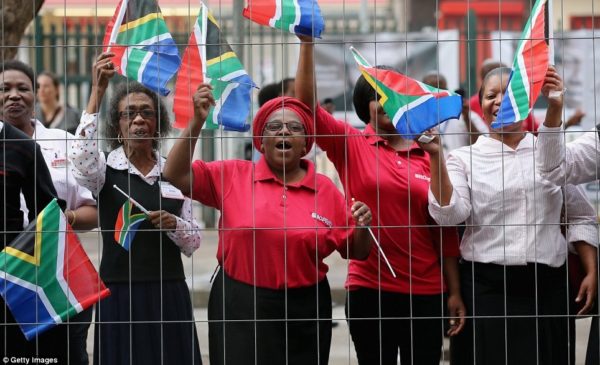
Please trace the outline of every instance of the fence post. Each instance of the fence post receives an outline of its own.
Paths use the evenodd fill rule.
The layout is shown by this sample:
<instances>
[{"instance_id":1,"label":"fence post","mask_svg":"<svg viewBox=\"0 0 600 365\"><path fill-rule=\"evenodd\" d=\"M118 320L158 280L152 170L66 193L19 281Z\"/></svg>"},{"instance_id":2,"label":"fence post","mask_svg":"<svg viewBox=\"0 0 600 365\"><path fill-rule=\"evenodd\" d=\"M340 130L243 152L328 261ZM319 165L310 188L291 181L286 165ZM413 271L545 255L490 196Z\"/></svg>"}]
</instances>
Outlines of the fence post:
<instances>
[{"instance_id":1,"label":"fence post","mask_svg":"<svg viewBox=\"0 0 600 365\"><path fill-rule=\"evenodd\" d=\"M42 20L39 15L35 17L34 22L35 29L33 39L34 39L35 57L36 73L44 69L44 53L43 55L44 49L43 34L44 32L42 24Z\"/></svg>"},{"instance_id":2,"label":"fence post","mask_svg":"<svg viewBox=\"0 0 600 365\"><path fill-rule=\"evenodd\" d=\"M475 93L477 86L477 79L478 75L477 68L477 17L474 10L470 9L467 14L466 23L467 42L466 53L466 82L468 89L468 95L472 95Z\"/></svg>"}]
</instances>

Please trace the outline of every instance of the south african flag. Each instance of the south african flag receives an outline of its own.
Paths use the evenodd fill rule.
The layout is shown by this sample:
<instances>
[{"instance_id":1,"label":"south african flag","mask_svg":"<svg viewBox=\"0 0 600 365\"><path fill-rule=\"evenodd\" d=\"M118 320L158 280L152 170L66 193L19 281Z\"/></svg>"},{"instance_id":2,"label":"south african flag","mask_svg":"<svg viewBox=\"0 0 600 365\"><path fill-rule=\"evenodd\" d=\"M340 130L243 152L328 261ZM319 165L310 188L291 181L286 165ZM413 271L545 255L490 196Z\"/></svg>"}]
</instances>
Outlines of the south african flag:
<instances>
[{"instance_id":1,"label":"south african flag","mask_svg":"<svg viewBox=\"0 0 600 365\"><path fill-rule=\"evenodd\" d=\"M550 59L550 42L552 31L549 13L550 4L545 0L537 0L534 5L530 16L524 29L517 47L506 91L503 96L497 118L490 126L495 129L521 121L527 118L539 96L544 82Z\"/></svg>"},{"instance_id":2,"label":"south african flag","mask_svg":"<svg viewBox=\"0 0 600 365\"><path fill-rule=\"evenodd\" d=\"M105 51L111 50L115 55L111 60L119 69L119 73L132 79L136 80L154 91L164 96L171 91L165 86L179 68L181 61L176 45L167 27L159 7L155 0L121 0L116 8L115 13L106 30L103 43Z\"/></svg>"},{"instance_id":3,"label":"south african flag","mask_svg":"<svg viewBox=\"0 0 600 365\"><path fill-rule=\"evenodd\" d=\"M146 215L143 213L132 214L133 206L130 200L127 200L120 209L115 224L114 238L117 243L122 246L125 250L129 251L132 242L139 226L146 219Z\"/></svg>"},{"instance_id":4,"label":"south african flag","mask_svg":"<svg viewBox=\"0 0 600 365\"><path fill-rule=\"evenodd\" d=\"M355 48L350 48L362 74L379 96L379 102L397 130L404 137L412 139L435 126L449 119L457 119L460 115L462 107L462 99L460 95L446 90L435 88L394 71L375 68L371 66Z\"/></svg>"},{"instance_id":5,"label":"south african flag","mask_svg":"<svg viewBox=\"0 0 600 365\"><path fill-rule=\"evenodd\" d=\"M247 118L250 110L251 98L251 90L255 85L223 35L216 20L206 6L201 2L200 10L189 39L188 46L184 52L182 65L177 77L174 101L175 127L184 129L193 117L193 109L192 96L200 84L204 82L209 83L213 88L212 92L216 102L215 108L211 108L206 121L206 128L215 129L221 124L225 130L244 131L249 129Z\"/></svg>"},{"instance_id":6,"label":"south african flag","mask_svg":"<svg viewBox=\"0 0 600 365\"><path fill-rule=\"evenodd\" d=\"M0 293L27 339L31 340L41 333L79 313L110 294L83 249L76 234L72 231L56 200L52 200L26 229L0 252Z\"/></svg>"},{"instance_id":7,"label":"south african flag","mask_svg":"<svg viewBox=\"0 0 600 365\"><path fill-rule=\"evenodd\" d=\"M243 16L259 24L282 30L290 33L306 35L316 38L321 38L321 34L324 29L324 21L318 4L316 0L249 0L247 6L243 11Z\"/></svg>"}]
</instances>

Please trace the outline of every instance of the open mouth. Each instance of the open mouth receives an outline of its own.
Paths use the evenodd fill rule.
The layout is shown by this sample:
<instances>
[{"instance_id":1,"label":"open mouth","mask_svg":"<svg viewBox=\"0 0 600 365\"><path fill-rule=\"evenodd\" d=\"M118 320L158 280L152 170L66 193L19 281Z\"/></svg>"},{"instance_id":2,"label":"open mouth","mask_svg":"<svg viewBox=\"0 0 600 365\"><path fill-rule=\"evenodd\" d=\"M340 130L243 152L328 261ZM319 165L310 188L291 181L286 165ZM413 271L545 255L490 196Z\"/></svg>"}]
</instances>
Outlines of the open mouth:
<instances>
[{"instance_id":1,"label":"open mouth","mask_svg":"<svg viewBox=\"0 0 600 365\"><path fill-rule=\"evenodd\" d=\"M148 136L148 134L146 130L142 129L135 129L137 130L132 131L131 135L136 138L143 138Z\"/></svg>"},{"instance_id":2,"label":"open mouth","mask_svg":"<svg viewBox=\"0 0 600 365\"><path fill-rule=\"evenodd\" d=\"M276 149L284 151L291 149L292 147L291 143L287 141L282 141L280 142L279 142L275 145Z\"/></svg>"}]
</instances>

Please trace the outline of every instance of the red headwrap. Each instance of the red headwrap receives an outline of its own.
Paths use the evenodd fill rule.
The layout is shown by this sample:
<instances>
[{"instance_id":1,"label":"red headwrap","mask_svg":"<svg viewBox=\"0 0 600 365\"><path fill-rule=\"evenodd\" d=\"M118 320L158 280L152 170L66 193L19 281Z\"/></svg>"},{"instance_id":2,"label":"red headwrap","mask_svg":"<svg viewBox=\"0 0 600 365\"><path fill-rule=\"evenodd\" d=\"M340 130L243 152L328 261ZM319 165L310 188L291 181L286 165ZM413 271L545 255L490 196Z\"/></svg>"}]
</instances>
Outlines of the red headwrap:
<instances>
[{"instance_id":1,"label":"red headwrap","mask_svg":"<svg viewBox=\"0 0 600 365\"><path fill-rule=\"evenodd\" d=\"M262 139L265 125L270 116L275 112L282 109L287 109L296 113L299 117L301 122L304 126L306 134L306 152L310 151L314 142L314 123L313 114L310 108L296 98L288 97L278 97L267 102L259 109L253 120L253 143L255 148L259 150L262 144Z\"/></svg>"}]
</instances>

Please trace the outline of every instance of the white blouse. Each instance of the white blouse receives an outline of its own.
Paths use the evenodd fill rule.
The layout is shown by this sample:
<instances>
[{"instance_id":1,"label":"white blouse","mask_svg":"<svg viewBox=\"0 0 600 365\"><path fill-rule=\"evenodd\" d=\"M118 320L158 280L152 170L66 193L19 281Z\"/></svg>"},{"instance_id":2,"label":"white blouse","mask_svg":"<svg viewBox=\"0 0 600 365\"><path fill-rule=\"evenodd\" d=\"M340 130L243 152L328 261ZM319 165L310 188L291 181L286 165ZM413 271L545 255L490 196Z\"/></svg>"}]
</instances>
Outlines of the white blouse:
<instances>
[{"instance_id":1,"label":"white blouse","mask_svg":"<svg viewBox=\"0 0 600 365\"><path fill-rule=\"evenodd\" d=\"M533 262L546 264L553 267L560 267L566 261L567 243L560 229L561 213L563 206L563 189L539 176L535 171L534 136L528 133L514 150L497 140L481 135L476 143L451 152L447 162L448 173L453 186L453 191L449 205L441 207L430 190L429 209L432 216L439 224L450 225L466 222L467 227L460 248L462 257L470 261L511 265L523 265ZM566 203L565 210L569 225L569 242L584 241L594 246L598 246L597 229L594 210L582 191L571 185L564 192Z\"/></svg>"},{"instance_id":2,"label":"white blouse","mask_svg":"<svg viewBox=\"0 0 600 365\"><path fill-rule=\"evenodd\" d=\"M82 206L96 206L96 202L91 192L85 187L78 184L73 175L68 165L67 153L69 145L73 136L65 130L47 128L40 122L36 120L32 120L35 129L32 137L39 145L43 156L49 171L58 197L66 202L66 208L70 210L74 210ZM28 216L28 209L23 194L21 194L21 209L24 213L24 226L29 225Z\"/></svg>"},{"instance_id":3,"label":"white blouse","mask_svg":"<svg viewBox=\"0 0 600 365\"><path fill-rule=\"evenodd\" d=\"M105 182L106 166L119 170L127 170L131 174L137 175L144 181L150 185L154 184L160 177L165 161L156 151L156 164L148 174L144 175L127 159L122 146L110 152L107 158L99 151L97 135L97 114L89 114L84 111L69 151L69 159L71 163L71 169L76 180L82 185L89 189L96 195L100 192ZM187 257L191 256L194 251L200 247L201 239L200 226L192 214L192 207L191 200L186 197L183 204L180 218L176 216L177 226L175 231L165 232Z\"/></svg>"}]
</instances>

